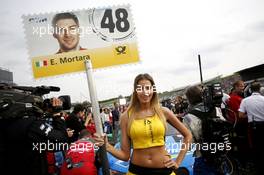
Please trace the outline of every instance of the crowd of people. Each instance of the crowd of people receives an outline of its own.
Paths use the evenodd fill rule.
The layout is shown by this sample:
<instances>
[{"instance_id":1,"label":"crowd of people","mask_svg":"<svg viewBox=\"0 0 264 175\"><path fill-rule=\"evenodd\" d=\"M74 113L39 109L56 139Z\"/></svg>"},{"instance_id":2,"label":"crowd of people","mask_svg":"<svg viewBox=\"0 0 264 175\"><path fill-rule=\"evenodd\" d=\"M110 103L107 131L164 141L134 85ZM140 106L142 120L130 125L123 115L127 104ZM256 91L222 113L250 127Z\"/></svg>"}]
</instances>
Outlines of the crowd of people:
<instances>
[{"instance_id":1,"label":"crowd of people","mask_svg":"<svg viewBox=\"0 0 264 175\"><path fill-rule=\"evenodd\" d=\"M261 162L263 162L263 148L260 134L263 133L264 123L264 100L263 87L261 83L257 81L253 81L246 86L244 81L240 80L233 82L233 87L230 87L230 92L228 93L223 92L221 105L218 106L221 111L221 115L224 120L232 126L230 130L231 151L228 154L230 160L232 159L233 172L237 171L233 174L261 174ZM184 97L180 96L176 96L174 100L166 100L162 104L172 110L185 124L191 131L193 136L193 142L199 143L203 142L202 130L203 124L201 119L196 115L191 112L194 109L203 112L202 117L206 117L207 110L203 98L203 90L201 86L192 86L187 88ZM217 169L219 168L210 164L206 164L206 160L202 155L200 150L196 150L194 154L195 158L194 170L194 174L218 174Z\"/></svg>"},{"instance_id":2,"label":"crowd of people","mask_svg":"<svg viewBox=\"0 0 264 175\"><path fill-rule=\"evenodd\" d=\"M180 166L191 143L203 145L208 141L209 134L208 126L212 125L210 118L215 117L231 126L230 135L231 149L223 152L225 156L230 156L229 161L232 157L233 174L239 174L240 169L234 170L234 162L238 167L246 169L250 161L256 170L249 173L256 174L261 174L261 164L264 158L261 138L264 128L264 97L260 92L262 83L255 81L249 84L250 93L244 99L245 83L241 80L234 82L230 92L222 96L221 105L214 104L212 109L204 101L204 88L200 86L191 86L186 89L184 97L178 95L173 99L160 102L153 78L148 74L139 74L134 81L134 90L129 104L120 105L115 101L112 106L100 108L100 116L94 116L91 109L81 104L76 104L71 113L53 111L47 106L46 112L51 114L43 119L31 121L27 118L21 118L16 121L1 121L1 139L5 139L9 148L3 152L2 145L0 151L5 153L0 160L4 169L13 172L24 172L28 174L60 174L64 175L73 174L99 174L100 164L100 156L98 156L98 148L105 144L107 151L120 160L130 161L128 174L163 175L175 174ZM213 174L229 174L219 164L211 162L210 156L200 147L196 147L194 153L195 160L193 168L194 175ZM172 159L165 148L165 132L167 128L167 122L183 135L182 146L176 159ZM97 135L94 117L100 117L105 135ZM53 144L63 143L68 147L54 147L50 149L45 146L44 152L40 151L43 142L47 144L47 141ZM11 138L24 143L19 145L20 152L14 146L16 141ZM59 99L54 99L52 106L62 105ZM228 159L217 159L218 154L214 154L214 159L221 163ZM19 169L11 169L13 164L20 164ZM120 149L115 149L114 144L120 141ZM40 145L39 149L32 150L32 146ZM13 132L18 128L22 132ZM86 144L90 145L88 150ZM130 153L133 148L133 154Z\"/></svg>"},{"instance_id":3,"label":"crowd of people","mask_svg":"<svg viewBox=\"0 0 264 175\"><path fill-rule=\"evenodd\" d=\"M20 113L21 117L8 119L0 119L0 170L9 174L52 175L93 175L100 174L101 162L99 151L101 146L105 145L108 152L118 159L126 161L130 160L128 175L175 175L190 147L191 143L195 143L193 175L244 174L261 174L264 151L261 136L264 130L264 100L262 83L254 80L245 87L245 83L241 80L233 82L230 92L221 92L221 94L205 94L205 87L197 85L186 88L183 96L178 95L160 102L154 80L149 74L140 74L135 77L130 103L121 106L117 101L110 106L102 106L100 110L100 116L94 116L91 108L81 104L76 104L70 113L53 109L62 105L62 100L55 98L51 100L51 106L41 106L45 113L40 117L32 113ZM57 13L52 20L52 26L54 30L53 36L58 42L59 47L56 54L85 50L79 43L80 39L80 25L77 16L73 13ZM181 148L176 159L172 159L166 148L165 135L167 128L167 122L171 125L183 136ZM105 135L98 135L93 117L99 117ZM5 110L6 102L1 102L1 110ZM113 146L120 141L120 150ZM211 150L216 143L219 150ZM216 97L221 97L221 103L216 102Z\"/></svg>"}]
</instances>

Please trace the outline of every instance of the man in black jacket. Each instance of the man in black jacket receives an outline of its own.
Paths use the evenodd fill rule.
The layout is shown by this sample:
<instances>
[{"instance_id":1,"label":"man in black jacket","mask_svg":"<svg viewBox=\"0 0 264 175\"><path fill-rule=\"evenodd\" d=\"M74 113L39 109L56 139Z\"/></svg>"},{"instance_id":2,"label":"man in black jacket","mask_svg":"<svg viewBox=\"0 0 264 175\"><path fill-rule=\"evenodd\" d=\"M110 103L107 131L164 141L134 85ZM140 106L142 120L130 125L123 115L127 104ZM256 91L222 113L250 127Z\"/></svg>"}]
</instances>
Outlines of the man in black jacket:
<instances>
[{"instance_id":1,"label":"man in black jacket","mask_svg":"<svg viewBox=\"0 0 264 175\"><path fill-rule=\"evenodd\" d=\"M37 116L33 113L27 113L15 118L10 118L0 119L0 168L1 172L6 172L11 175L16 174L39 175L47 175L48 173L46 154L48 147L48 143L53 146L49 148L53 149L54 151L56 143L66 143L68 138L65 123L58 114L47 114L41 117ZM61 101L58 99L54 99L54 101Z\"/></svg>"},{"instance_id":2,"label":"man in black jacket","mask_svg":"<svg viewBox=\"0 0 264 175\"><path fill-rule=\"evenodd\" d=\"M84 123L83 119L85 114L85 107L81 104L76 104L73 111L66 120L66 122L67 128L71 128L69 129L74 130L73 135L70 139L70 142L74 142L78 140L79 134L82 129L85 129Z\"/></svg>"}]
</instances>

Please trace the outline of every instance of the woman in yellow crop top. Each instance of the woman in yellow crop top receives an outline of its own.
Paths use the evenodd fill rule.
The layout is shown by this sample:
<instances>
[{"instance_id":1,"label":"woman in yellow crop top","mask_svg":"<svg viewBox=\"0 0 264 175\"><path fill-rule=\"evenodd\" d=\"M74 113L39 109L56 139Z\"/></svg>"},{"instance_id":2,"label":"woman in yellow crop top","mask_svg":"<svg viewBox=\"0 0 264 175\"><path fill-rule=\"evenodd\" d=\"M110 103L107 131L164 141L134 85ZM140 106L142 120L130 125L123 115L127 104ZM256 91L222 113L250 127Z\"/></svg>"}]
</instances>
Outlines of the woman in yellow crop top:
<instances>
[{"instance_id":1,"label":"woman in yellow crop top","mask_svg":"<svg viewBox=\"0 0 264 175\"><path fill-rule=\"evenodd\" d=\"M106 147L107 151L117 158L126 161L130 160L129 171L126 175L149 175L174 175L173 169L178 168L182 161L188 149L188 146L192 138L191 134L188 130L169 109L160 106L154 82L152 78L149 74L139 74L134 81L134 91L132 95L130 106L128 107L127 111L122 114L120 126L121 128L121 150L116 149L101 137L97 137L96 139L100 146L106 143ZM167 121L179 131L184 136L182 148L177 157L176 161L172 160L165 149L165 143L164 143ZM131 145L133 149L133 153L130 159L130 153Z\"/></svg>"}]
</instances>

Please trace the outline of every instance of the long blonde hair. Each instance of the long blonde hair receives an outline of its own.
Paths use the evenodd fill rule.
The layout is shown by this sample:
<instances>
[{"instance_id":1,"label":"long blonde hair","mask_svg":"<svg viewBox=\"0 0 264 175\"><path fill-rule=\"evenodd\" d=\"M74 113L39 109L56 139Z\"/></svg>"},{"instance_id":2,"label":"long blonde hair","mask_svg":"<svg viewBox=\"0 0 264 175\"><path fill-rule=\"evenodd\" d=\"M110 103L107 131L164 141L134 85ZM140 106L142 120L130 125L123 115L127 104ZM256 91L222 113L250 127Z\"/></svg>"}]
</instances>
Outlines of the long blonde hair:
<instances>
[{"instance_id":1,"label":"long blonde hair","mask_svg":"<svg viewBox=\"0 0 264 175\"><path fill-rule=\"evenodd\" d=\"M127 110L128 114L128 119L127 132L130 137L130 130L132 121L135 119L135 112L138 112L140 107L140 103L138 98L137 95L136 89L139 81L142 80L148 80L150 81L152 86L156 85L155 84L153 79L149 74L145 73L146 74L141 74L137 75L134 81L134 88L133 92L131 96L130 105L129 105ZM154 91L153 94L150 104L151 108L155 110L154 111L162 122L165 128L166 129L167 129L167 125L165 116L164 115L161 107L159 101L158 95L156 91Z\"/></svg>"}]
</instances>

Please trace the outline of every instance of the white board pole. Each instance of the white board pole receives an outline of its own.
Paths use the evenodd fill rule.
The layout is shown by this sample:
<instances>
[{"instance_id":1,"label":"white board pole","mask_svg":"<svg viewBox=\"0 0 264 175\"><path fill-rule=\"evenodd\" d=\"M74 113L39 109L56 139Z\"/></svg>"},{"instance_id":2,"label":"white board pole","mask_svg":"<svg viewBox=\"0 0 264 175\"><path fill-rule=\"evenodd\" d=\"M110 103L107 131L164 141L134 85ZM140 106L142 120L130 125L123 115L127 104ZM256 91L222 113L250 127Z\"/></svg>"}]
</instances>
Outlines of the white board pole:
<instances>
[{"instance_id":1,"label":"white board pole","mask_svg":"<svg viewBox=\"0 0 264 175\"><path fill-rule=\"evenodd\" d=\"M93 77L92 65L91 60L87 60L85 61L86 71L87 79L89 92L90 96L90 98L92 106L92 112L94 116L94 119L96 127L96 133L100 134L98 135L103 135L102 123L101 121L100 114L100 110L97 96L96 89L94 82Z\"/></svg>"},{"instance_id":2,"label":"white board pole","mask_svg":"<svg viewBox=\"0 0 264 175\"><path fill-rule=\"evenodd\" d=\"M96 133L100 134L98 135L103 135L102 123L101 122L99 105L97 96L95 84L93 78L93 71L91 60L86 60L85 63L87 79L90 97L92 105L92 112L93 114L96 127ZM110 175L110 170L107 155L105 144L99 149L99 156L101 160L102 165L102 169L103 175Z\"/></svg>"}]
</instances>

